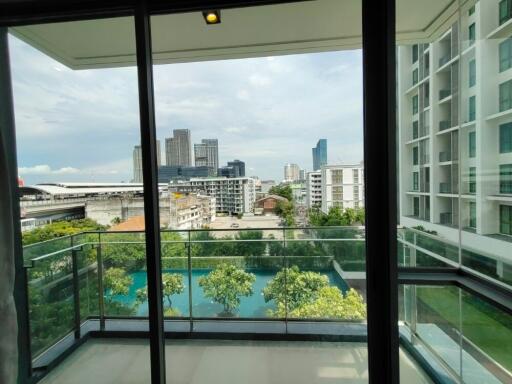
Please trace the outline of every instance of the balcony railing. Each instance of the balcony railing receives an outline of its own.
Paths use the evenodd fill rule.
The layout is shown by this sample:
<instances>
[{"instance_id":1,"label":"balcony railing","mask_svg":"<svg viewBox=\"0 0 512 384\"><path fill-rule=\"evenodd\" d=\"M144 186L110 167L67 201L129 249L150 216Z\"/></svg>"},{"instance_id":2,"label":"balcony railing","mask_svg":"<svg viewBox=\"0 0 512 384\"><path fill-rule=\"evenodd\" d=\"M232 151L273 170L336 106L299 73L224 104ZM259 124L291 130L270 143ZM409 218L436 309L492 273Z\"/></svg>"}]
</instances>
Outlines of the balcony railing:
<instances>
[{"instance_id":1,"label":"balcony railing","mask_svg":"<svg viewBox=\"0 0 512 384\"><path fill-rule=\"evenodd\" d=\"M439 124L439 131L442 131L450 128L451 126L451 122L449 121L440 121Z\"/></svg>"},{"instance_id":2,"label":"balcony railing","mask_svg":"<svg viewBox=\"0 0 512 384\"><path fill-rule=\"evenodd\" d=\"M439 162L446 162L451 161L452 157L451 156L451 152L441 151L443 152L439 152Z\"/></svg>"},{"instance_id":3,"label":"balcony railing","mask_svg":"<svg viewBox=\"0 0 512 384\"><path fill-rule=\"evenodd\" d=\"M452 192L452 189L450 183L442 182L439 185L439 193L445 193L447 194Z\"/></svg>"},{"instance_id":4,"label":"balcony railing","mask_svg":"<svg viewBox=\"0 0 512 384\"><path fill-rule=\"evenodd\" d=\"M451 60L451 55L449 54L444 56L439 59L439 67L441 67L447 63Z\"/></svg>"},{"instance_id":5,"label":"balcony railing","mask_svg":"<svg viewBox=\"0 0 512 384\"><path fill-rule=\"evenodd\" d=\"M366 335L365 306L360 296L350 296L357 304L343 305L349 286L365 287L365 235L362 227L322 227L318 228L269 228L265 229L161 231L161 244L166 332L240 332L292 333L302 324L308 331L326 335L348 335L353 338ZM90 331L147 331L147 313L145 257L145 238L143 232L85 232L24 247L24 261L28 279L29 313L33 368L47 366L53 357L72 345L70 341L84 336ZM485 303L477 303L460 289L454 297L454 287L440 286L433 288L408 285L400 287L400 335L409 348L416 348L431 369L444 369L450 376L460 380L469 371L463 372L453 362L445 347L457 347L466 360L465 367L486 380L509 378L512 364L507 359L506 349L495 347L494 338L477 337L498 331L504 343L512 342L511 318ZM487 255L479 254L463 249L461 258L458 244L421 230L403 228L398 230L398 257L400 266L437 268L461 266L508 287L512 282L508 276L498 274L501 269L511 270L512 266ZM207 277L227 267L248 278L251 288L228 305L211 292L223 291L205 283ZM328 289L328 300L299 308L294 307L295 291L294 279L300 271L307 271ZM461 297L475 322L471 327L457 328L457 318L447 308L455 308ZM497 322L490 333L479 323L490 311L495 311L488 320ZM229 276L209 279L227 285Z\"/></svg>"},{"instance_id":6,"label":"balcony railing","mask_svg":"<svg viewBox=\"0 0 512 384\"><path fill-rule=\"evenodd\" d=\"M342 295L339 303L350 290L345 278L364 280L365 262L365 246L364 229L359 227L324 227L320 228L272 228L266 229L161 231L164 307L166 319L172 324L193 329L196 321L215 320L257 321L260 326L266 322L306 321L310 324L319 321L350 323L361 334L365 333L365 305L361 295L355 300L361 303L355 310L340 307L327 312L315 312L314 303L308 308L294 307L293 287L288 287L297 271L315 272L319 283L329 289L329 294ZM84 321L95 320L104 328L106 322L121 319L147 320L145 233L141 232L85 232L27 246L23 250L28 282L31 341L31 350L34 360L46 359L45 352L67 335L84 326ZM221 298L220 287L207 285L205 278L214 270L221 274L223 268L232 268L247 278L248 288L233 299ZM267 288L273 279L275 288Z\"/></svg>"},{"instance_id":7,"label":"balcony railing","mask_svg":"<svg viewBox=\"0 0 512 384\"><path fill-rule=\"evenodd\" d=\"M439 100L442 100L450 96L451 95L451 91L449 90L440 90L439 93Z\"/></svg>"}]
</instances>

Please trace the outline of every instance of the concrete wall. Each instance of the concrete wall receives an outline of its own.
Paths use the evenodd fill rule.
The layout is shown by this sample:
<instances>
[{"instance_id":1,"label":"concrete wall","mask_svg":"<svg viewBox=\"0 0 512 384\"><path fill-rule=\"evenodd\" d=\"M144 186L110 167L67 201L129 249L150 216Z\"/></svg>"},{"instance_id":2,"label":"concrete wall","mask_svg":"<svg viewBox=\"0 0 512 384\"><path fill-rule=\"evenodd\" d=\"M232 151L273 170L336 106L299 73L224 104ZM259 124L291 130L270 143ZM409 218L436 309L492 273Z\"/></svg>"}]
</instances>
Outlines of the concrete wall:
<instances>
[{"instance_id":1,"label":"concrete wall","mask_svg":"<svg viewBox=\"0 0 512 384\"><path fill-rule=\"evenodd\" d=\"M111 225L114 218L119 218L123 221L131 217L144 215L144 203L143 198L138 197L136 198L130 197L122 198L116 197L107 200L89 201L86 203L85 210L86 217L94 220L103 225ZM162 197L159 202L160 210L160 222L162 226L167 226L169 223L170 217L170 199Z\"/></svg>"}]
</instances>

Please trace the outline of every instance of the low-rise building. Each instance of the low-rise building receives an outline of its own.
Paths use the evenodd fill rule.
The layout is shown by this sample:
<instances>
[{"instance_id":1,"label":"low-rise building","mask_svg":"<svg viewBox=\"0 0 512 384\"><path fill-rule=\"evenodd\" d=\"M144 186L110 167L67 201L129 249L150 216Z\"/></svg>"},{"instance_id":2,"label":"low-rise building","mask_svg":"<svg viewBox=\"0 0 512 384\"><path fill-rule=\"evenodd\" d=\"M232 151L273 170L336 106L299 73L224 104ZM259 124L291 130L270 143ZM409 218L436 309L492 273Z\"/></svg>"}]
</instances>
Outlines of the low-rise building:
<instances>
[{"instance_id":1,"label":"low-rise building","mask_svg":"<svg viewBox=\"0 0 512 384\"><path fill-rule=\"evenodd\" d=\"M364 206L364 192L363 163L358 164L342 165L327 165L322 167L321 172L322 199L321 206L322 211L327 213L331 207L350 208L359 208Z\"/></svg>"},{"instance_id":2,"label":"low-rise building","mask_svg":"<svg viewBox=\"0 0 512 384\"><path fill-rule=\"evenodd\" d=\"M211 178L193 178L188 181L177 182L170 182L169 187L171 192L188 193L193 192L216 198L216 212L229 214L250 213L254 212L255 192L255 183L252 178L244 177L234 178L215 177Z\"/></svg>"},{"instance_id":3,"label":"low-rise building","mask_svg":"<svg viewBox=\"0 0 512 384\"><path fill-rule=\"evenodd\" d=\"M194 193L184 193L170 193L170 219L169 228L174 229L196 229L215 221L216 216L215 197L201 195Z\"/></svg>"},{"instance_id":4,"label":"low-rise building","mask_svg":"<svg viewBox=\"0 0 512 384\"><path fill-rule=\"evenodd\" d=\"M255 209L260 211L265 214L268 213L274 213L276 208L280 201L281 202L288 202L288 199L284 198L284 197L272 194L265 197L256 200L255 205Z\"/></svg>"}]
</instances>

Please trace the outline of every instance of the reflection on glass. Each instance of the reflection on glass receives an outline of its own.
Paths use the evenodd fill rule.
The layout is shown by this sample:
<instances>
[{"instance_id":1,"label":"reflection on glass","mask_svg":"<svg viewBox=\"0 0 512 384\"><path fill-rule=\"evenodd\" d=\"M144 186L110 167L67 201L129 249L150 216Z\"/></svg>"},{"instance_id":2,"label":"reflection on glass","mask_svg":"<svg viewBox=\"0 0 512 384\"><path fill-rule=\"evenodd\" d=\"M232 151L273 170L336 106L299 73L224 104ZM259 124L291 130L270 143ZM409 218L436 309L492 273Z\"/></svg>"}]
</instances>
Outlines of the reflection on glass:
<instances>
[{"instance_id":1,"label":"reflection on glass","mask_svg":"<svg viewBox=\"0 0 512 384\"><path fill-rule=\"evenodd\" d=\"M409 345L427 361L440 377L450 377L454 381L461 380L465 383L509 383L512 376L512 366L510 341L512 337L512 317L478 297L455 287L443 286L409 286L400 286L400 291L403 298L400 311L401 323L400 332Z\"/></svg>"}]
</instances>

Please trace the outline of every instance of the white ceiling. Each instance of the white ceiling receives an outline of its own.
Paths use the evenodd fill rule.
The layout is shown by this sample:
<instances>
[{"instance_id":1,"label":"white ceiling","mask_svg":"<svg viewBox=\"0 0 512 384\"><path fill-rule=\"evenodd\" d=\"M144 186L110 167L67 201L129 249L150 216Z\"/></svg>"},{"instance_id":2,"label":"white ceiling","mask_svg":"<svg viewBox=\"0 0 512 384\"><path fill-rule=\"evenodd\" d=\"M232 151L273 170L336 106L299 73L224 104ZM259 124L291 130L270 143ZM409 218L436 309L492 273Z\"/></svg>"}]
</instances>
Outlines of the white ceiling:
<instances>
[{"instance_id":1,"label":"white ceiling","mask_svg":"<svg viewBox=\"0 0 512 384\"><path fill-rule=\"evenodd\" d=\"M361 0L318 0L299 3L221 10L222 23L217 25L206 25L200 12L156 16L152 17L152 30L154 59L156 63L167 63L250 57L356 48L361 47ZM12 33L70 68L79 69L135 65L135 44L133 18L125 18L59 23L11 28ZM397 41L404 43L431 39L443 24L453 17L458 1L448 0L397 0Z\"/></svg>"}]
</instances>

